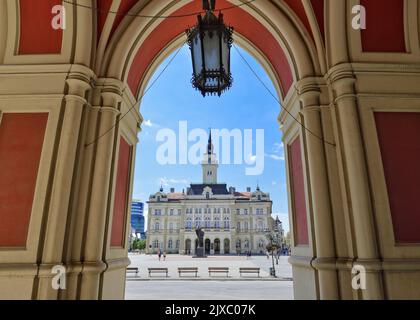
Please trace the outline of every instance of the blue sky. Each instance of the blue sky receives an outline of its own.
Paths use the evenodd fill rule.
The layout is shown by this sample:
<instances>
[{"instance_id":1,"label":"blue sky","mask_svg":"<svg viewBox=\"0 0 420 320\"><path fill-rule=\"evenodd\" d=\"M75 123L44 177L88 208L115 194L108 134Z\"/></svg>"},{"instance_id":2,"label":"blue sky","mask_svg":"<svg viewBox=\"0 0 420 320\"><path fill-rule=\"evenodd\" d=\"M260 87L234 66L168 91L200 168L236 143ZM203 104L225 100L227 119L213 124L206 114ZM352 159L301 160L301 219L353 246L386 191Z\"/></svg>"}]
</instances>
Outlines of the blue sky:
<instances>
[{"instance_id":1,"label":"blue sky","mask_svg":"<svg viewBox=\"0 0 420 320\"><path fill-rule=\"evenodd\" d=\"M145 121L139 134L139 143L137 150L134 183L133 198L146 202L150 194L157 192L162 182L166 192L172 187L179 191L186 189L190 182L201 182L201 167L196 165L160 165L156 159L157 148L163 143L156 140L156 135L159 130L169 128L178 133L180 121L188 121L188 130L199 128L206 130L210 127L216 129L252 129L254 138L253 149L255 153L255 137L257 129L264 129L264 170L260 176L245 176L245 168L250 166L245 163L241 165L219 165L218 181L236 187L236 191L245 191L248 186L254 191L258 182L263 192L269 192L273 203L273 214L278 214L283 223L285 230L289 230L284 153L279 126L277 119L281 107L265 90L241 59L236 50L232 49L232 73L234 80L232 88L220 97L214 96L203 98L199 92L193 89L190 82L192 70L190 53L188 47L184 46L167 69L143 98L140 111ZM258 62L244 50L239 49L254 69L274 93L275 91L270 79ZM156 71L154 77L158 75L172 56L171 54ZM190 141L189 146L195 144Z\"/></svg>"}]
</instances>

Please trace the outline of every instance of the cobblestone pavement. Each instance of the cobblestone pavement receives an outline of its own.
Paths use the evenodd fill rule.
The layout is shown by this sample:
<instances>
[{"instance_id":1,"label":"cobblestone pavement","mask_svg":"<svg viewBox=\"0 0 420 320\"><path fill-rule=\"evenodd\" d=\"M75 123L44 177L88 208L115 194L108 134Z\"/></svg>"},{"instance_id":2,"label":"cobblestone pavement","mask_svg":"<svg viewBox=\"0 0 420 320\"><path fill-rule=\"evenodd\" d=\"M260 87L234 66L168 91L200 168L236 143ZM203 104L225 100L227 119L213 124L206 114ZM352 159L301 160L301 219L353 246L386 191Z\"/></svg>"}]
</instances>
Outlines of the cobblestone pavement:
<instances>
[{"instance_id":1,"label":"cobblestone pavement","mask_svg":"<svg viewBox=\"0 0 420 320\"><path fill-rule=\"evenodd\" d=\"M221 281L217 280L209 281L192 281L188 280L182 281L165 281L158 280L154 281L127 281L126 288L126 299L129 300L293 300L293 281Z\"/></svg>"},{"instance_id":2,"label":"cobblestone pavement","mask_svg":"<svg viewBox=\"0 0 420 320\"><path fill-rule=\"evenodd\" d=\"M293 299L293 286L291 265L287 262L288 256L280 256L279 265L275 264L276 272L278 278L274 278L269 275L269 270L272 265L272 260L262 256L254 256L250 258L243 256L211 256L203 259L199 259L181 255L168 255L165 261L159 261L157 255L129 255L131 262L130 267L139 267L139 275L127 274L126 295L126 300L153 300L157 299L164 300L188 300L192 299L205 300L245 300L254 299L258 300L277 299ZM208 277L208 266L221 267L229 267L229 277ZM180 278L177 272L178 267L199 267L198 278L187 276ZM260 267L260 278L253 275L239 277L239 267ZM169 278L160 275L156 275L149 279L147 267L161 267L168 268Z\"/></svg>"}]
</instances>

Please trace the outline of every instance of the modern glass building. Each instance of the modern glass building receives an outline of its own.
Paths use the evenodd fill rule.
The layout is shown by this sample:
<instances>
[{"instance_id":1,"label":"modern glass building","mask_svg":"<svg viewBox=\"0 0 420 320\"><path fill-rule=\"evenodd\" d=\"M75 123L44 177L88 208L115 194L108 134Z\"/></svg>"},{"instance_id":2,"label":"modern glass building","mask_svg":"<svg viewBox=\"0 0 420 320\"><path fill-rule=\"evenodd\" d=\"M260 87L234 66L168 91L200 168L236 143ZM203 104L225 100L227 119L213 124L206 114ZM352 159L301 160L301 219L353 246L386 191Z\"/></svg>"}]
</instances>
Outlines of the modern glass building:
<instances>
[{"instance_id":1,"label":"modern glass building","mask_svg":"<svg viewBox=\"0 0 420 320\"><path fill-rule=\"evenodd\" d=\"M143 210L144 206L143 202L142 202L138 200L134 200L132 201L131 210L131 225L134 233L142 239L145 239L145 233L144 226L145 220Z\"/></svg>"}]
</instances>

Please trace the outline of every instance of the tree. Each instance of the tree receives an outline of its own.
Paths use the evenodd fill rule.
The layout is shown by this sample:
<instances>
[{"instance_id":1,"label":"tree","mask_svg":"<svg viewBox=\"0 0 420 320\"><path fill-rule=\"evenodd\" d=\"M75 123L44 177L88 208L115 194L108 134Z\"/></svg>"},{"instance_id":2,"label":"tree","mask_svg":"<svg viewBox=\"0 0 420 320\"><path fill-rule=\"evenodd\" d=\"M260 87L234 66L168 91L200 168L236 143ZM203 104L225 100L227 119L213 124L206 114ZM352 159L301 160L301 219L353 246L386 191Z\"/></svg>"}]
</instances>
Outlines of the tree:
<instances>
[{"instance_id":1,"label":"tree","mask_svg":"<svg viewBox=\"0 0 420 320\"><path fill-rule=\"evenodd\" d=\"M136 238L133 241L132 246L133 250L144 250L146 247L146 240L143 240Z\"/></svg>"}]
</instances>

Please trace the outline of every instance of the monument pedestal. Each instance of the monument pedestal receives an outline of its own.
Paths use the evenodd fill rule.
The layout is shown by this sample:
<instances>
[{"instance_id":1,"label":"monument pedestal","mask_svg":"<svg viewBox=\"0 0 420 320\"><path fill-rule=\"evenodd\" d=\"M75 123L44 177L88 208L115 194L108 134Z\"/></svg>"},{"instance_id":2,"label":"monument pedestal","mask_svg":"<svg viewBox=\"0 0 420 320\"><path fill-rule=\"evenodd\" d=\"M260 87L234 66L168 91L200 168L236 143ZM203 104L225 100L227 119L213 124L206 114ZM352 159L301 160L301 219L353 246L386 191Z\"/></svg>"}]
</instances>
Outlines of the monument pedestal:
<instances>
[{"instance_id":1,"label":"monument pedestal","mask_svg":"<svg viewBox=\"0 0 420 320\"><path fill-rule=\"evenodd\" d=\"M193 258L207 258L207 256L205 256L205 251L204 247L200 247L196 249L196 255L193 256Z\"/></svg>"}]
</instances>

